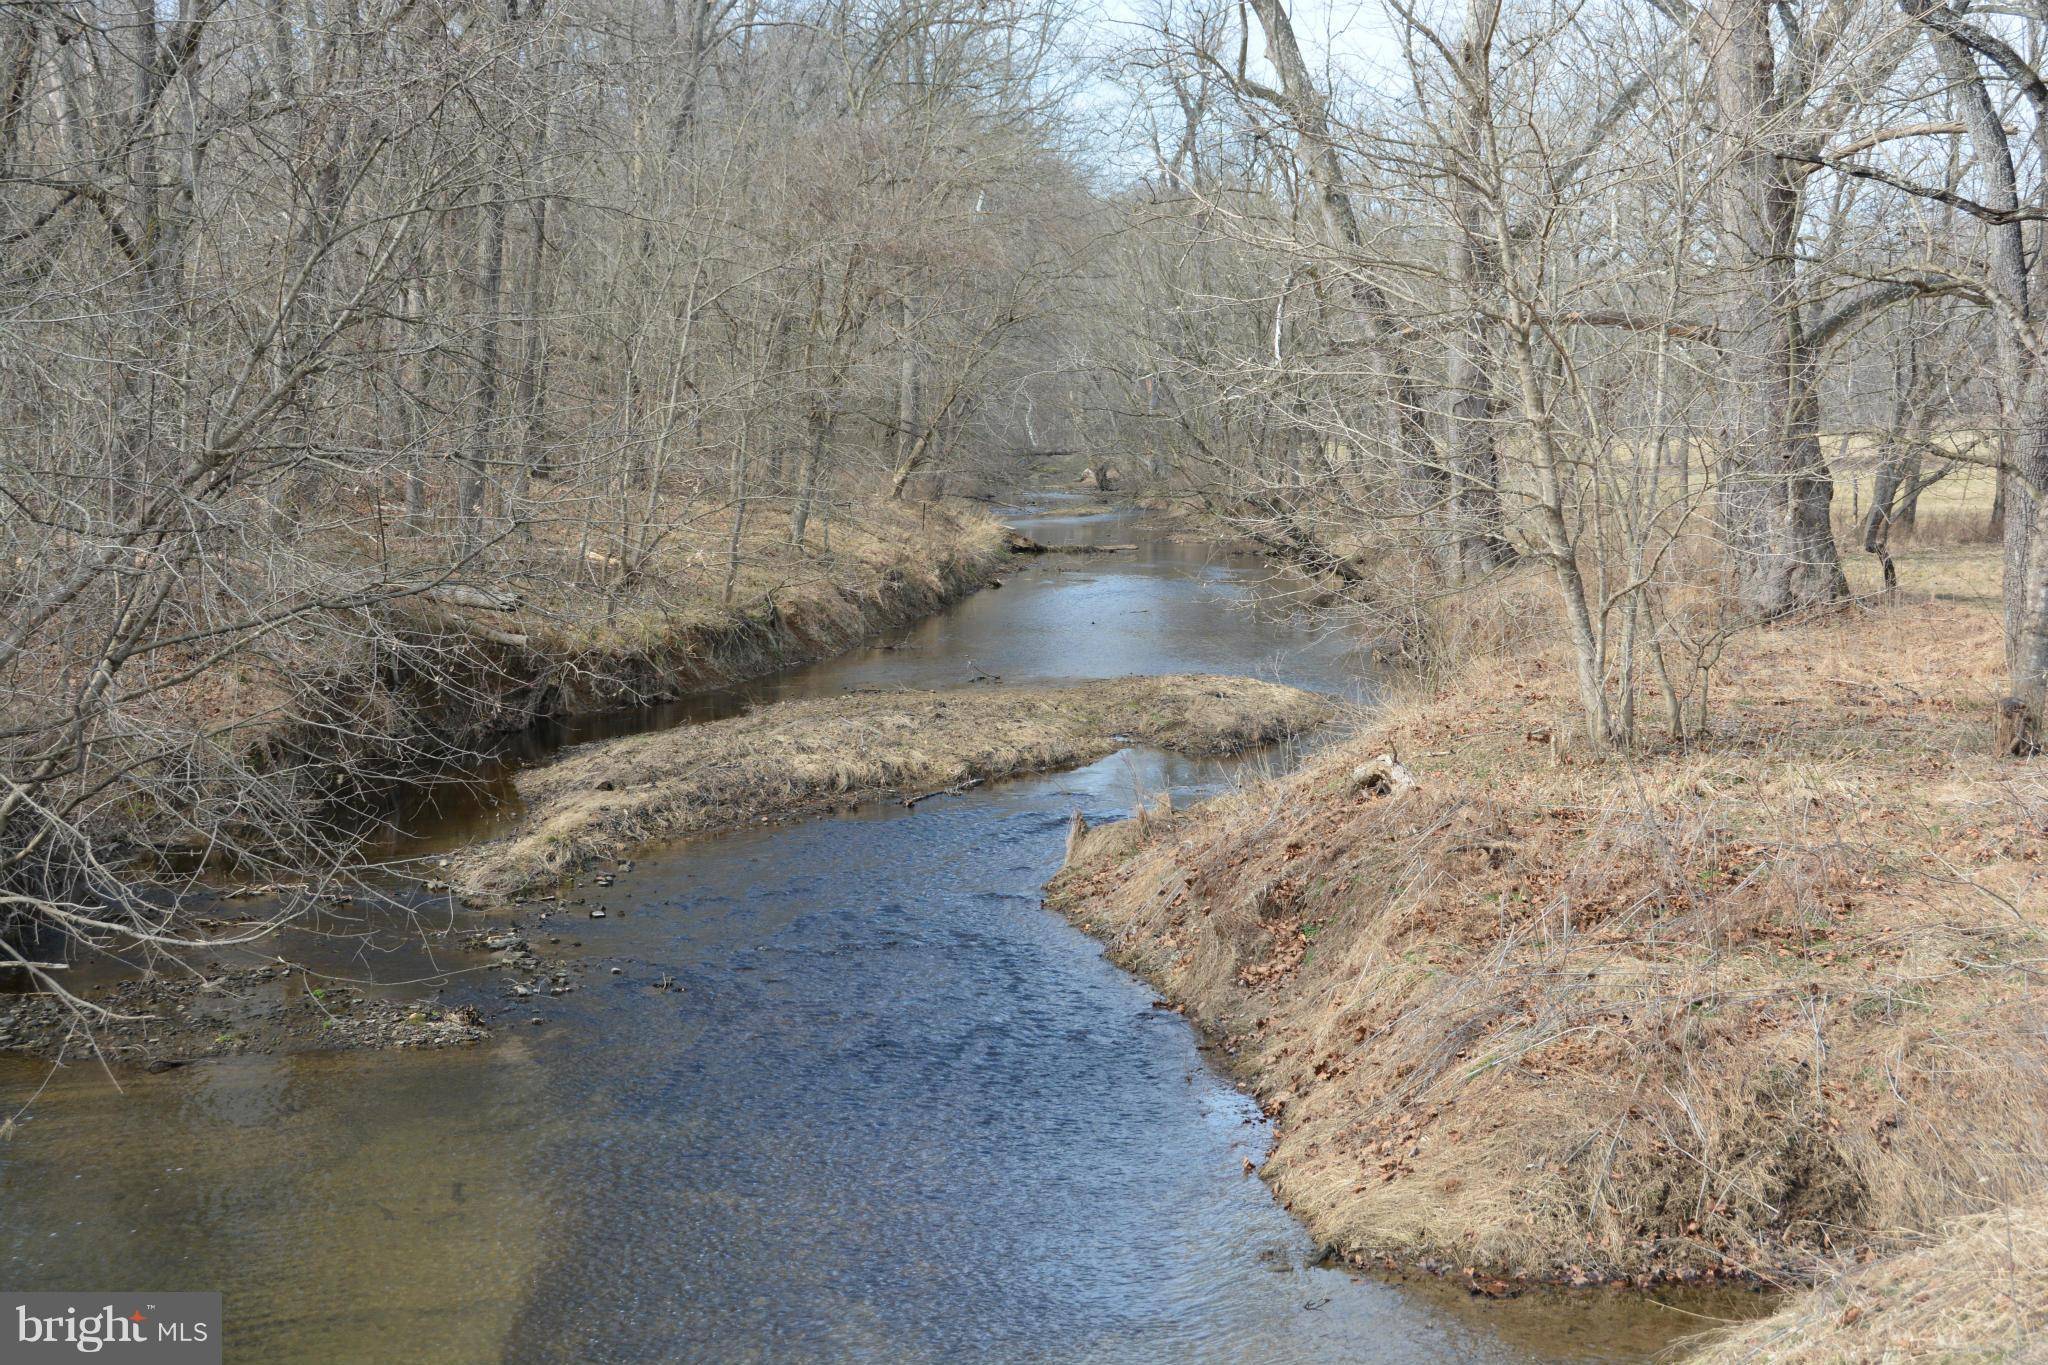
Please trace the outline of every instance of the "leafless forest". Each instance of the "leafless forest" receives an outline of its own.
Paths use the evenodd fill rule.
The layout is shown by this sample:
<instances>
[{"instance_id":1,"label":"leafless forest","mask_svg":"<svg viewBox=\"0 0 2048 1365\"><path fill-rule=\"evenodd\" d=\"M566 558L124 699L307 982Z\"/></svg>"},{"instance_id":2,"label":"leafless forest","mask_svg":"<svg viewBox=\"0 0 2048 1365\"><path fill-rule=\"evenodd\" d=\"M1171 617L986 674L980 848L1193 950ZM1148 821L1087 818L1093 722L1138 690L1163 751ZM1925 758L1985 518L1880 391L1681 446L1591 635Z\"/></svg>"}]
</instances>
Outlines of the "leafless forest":
<instances>
[{"instance_id":1,"label":"leafless forest","mask_svg":"<svg viewBox=\"0 0 2048 1365\"><path fill-rule=\"evenodd\" d=\"M1086 13L1020 0L663 0L137 0L21 0L0 11L0 458L6 790L0 802L1 951L24 968L37 930L177 945L183 930L136 870L152 848L266 860L320 841L321 734L344 756L386 727L398 693L473 687L479 660L583 658L562 642L752 608L778 585L835 571L849 536L918 544L929 509L1009 485L1029 458L1117 465L1132 493L1201 506L1414 642L1460 597L1513 574L1547 583L1545 629L1570 645L1586 749L1704 740L1712 730L1712 670L1730 637L1846 597L1845 563L1914 533L2003 539L2008 699L1985 713L1984 745L2034 752L2048 683L2048 335L2043 328L2048 9L1897 0L1399 4L1291 16L1279 0L1167 0ZM550 639L492 622L515 599L550 602ZM1932 492L1967 482L1997 493L1929 522Z\"/></svg>"}]
</instances>

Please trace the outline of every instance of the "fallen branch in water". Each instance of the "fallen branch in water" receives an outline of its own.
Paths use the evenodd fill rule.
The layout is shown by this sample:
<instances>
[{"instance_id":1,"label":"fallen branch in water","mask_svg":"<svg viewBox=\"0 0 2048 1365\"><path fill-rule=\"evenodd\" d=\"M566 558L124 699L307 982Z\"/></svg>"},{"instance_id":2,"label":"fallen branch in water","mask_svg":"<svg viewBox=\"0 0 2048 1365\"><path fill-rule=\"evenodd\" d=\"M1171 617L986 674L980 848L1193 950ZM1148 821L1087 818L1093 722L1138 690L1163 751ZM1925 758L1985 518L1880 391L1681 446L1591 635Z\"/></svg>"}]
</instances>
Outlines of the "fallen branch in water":
<instances>
[{"instance_id":1,"label":"fallen branch in water","mask_svg":"<svg viewBox=\"0 0 2048 1365\"><path fill-rule=\"evenodd\" d=\"M1140 547L1135 543L1097 544L1044 544L1013 530L1006 537L1006 544L1012 554L1038 555L1053 554L1090 555L1134 552Z\"/></svg>"},{"instance_id":2,"label":"fallen branch in water","mask_svg":"<svg viewBox=\"0 0 2048 1365\"><path fill-rule=\"evenodd\" d=\"M922 802L937 796L959 794L981 785L985 779L977 777L949 787L944 787L903 798L902 804L906 807L913 807Z\"/></svg>"}]
</instances>

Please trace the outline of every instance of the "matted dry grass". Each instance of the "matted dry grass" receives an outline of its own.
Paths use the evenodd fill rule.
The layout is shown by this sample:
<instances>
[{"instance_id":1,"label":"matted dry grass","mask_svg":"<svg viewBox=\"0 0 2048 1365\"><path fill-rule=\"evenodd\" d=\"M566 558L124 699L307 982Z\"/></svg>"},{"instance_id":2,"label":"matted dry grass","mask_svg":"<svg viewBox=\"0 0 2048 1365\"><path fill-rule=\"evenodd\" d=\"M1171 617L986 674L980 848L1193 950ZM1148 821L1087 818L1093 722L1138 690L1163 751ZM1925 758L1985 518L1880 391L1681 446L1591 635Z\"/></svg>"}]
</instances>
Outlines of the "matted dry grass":
<instances>
[{"instance_id":1,"label":"matted dry grass","mask_svg":"<svg viewBox=\"0 0 2048 1365\"><path fill-rule=\"evenodd\" d=\"M1050 897L1225 1040L1279 1126L1267 1177L1317 1234L1355 1257L1387 1256L1473 1276L1588 1282L1753 1276L1796 1283L1846 1254L2030 1196L2048 1167L2048 999L2041 982L2048 771L1987 756L2001 669L1998 621L1972 591L1901 597L1738 638L1720 668L1710 741L1598 761L1574 750L1573 682L1561 658L1541 649L1474 668L1439 695L1401 702L1358 738L1291 777L1183 813L1163 828L1098 831ZM1351 780L1355 764L1392 749L1423 779L1405 795L1376 797Z\"/></svg>"},{"instance_id":2,"label":"matted dry grass","mask_svg":"<svg viewBox=\"0 0 2048 1365\"><path fill-rule=\"evenodd\" d=\"M1007 561L1006 528L976 507L864 503L800 551L788 544L786 520L777 506L761 506L747 524L728 594L729 514L699 513L673 497L656 503L663 520L639 557L624 552L615 533L598 533L542 502L530 528L502 537L457 572L445 534L408 535L388 524L389 513L345 503L307 526L296 549L313 571L355 591L368 581L435 585L509 603L506 610L481 609L423 593L392 598L387 611L448 674L439 684L452 692L501 686L552 691L557 712L613 707L731 680L773 664L838 652L875 629L918 617L984 582ZM268 716L288 718L306 678L331 676L343 692L377 661L358 658L358 635L310 633L296 650L257 654L167 694L166 705L215 724ZM167 671L176 672L188 655L172 651Z\"/></svg>"},{"instance_id":3,"label":"matted dry grass","mask_svg":"<svg viewBox=\"0 0 2048 1365\"><path fill-rule=\"evenodd\" d=\"M1713 1341L1692 1358L1699 1365L1736 1365L1740 1362L1772 1361L1795 1365L1835 1365L1839 1362L1898 1365L1908 1362L2048 1361L2048 1210L2033 1203L1957 1221L1942 1240L1845 1275L1789 1304L1783 1311Z\"/></svg>"},{"instance_id":4,"label":"matted dry grass","mask_svg":"<svg viewBox=\"0 0 2048 1365\"><path fill-rule=\"evenodd\" d=\"M1298 734L1333 718L1337 709L1327 699L1291 688L1238 677L1176 676L1118 679L1050 687L980 686L948 691L900 691L774 704L736 718L599 744L517 778L524 816L509 837L470 849L458 860L451 880L476 897L513 895L576 869L587 858L625 853L653 839L685 835L897 793L920 793L1089 762L1134 741L1200 754L1228 752Z\"/></svg>"}]
</instances>

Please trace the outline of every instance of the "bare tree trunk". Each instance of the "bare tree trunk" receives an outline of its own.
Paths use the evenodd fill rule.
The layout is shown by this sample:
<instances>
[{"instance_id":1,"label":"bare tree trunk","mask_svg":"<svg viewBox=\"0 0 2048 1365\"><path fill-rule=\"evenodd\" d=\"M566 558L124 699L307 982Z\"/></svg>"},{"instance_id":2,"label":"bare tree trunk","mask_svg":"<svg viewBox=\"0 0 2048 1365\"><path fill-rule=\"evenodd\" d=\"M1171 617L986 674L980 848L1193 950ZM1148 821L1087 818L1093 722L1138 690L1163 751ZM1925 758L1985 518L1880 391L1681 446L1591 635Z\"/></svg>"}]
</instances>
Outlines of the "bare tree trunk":
<instances>
[{"instance_id":1,"label":"bare tree trunk","mask_svg":"<svg viewBox=\"0 0 2048 1365\"><path fill-rule=\"evenodd\" d=\"M1905 509L1917 504L1921 448L1924 442L1917 319L1910 310L1905 315L1903 339L1894 366L1893 409L1885 446L1875 472L1870 505L1864 517L1864 549L1880 558L1887 590L1896 586L1896 570L1888 548L1891 531L1907 523Z\"/></svg>"},{"instance_id":2,"label":"bare tree trunk","mask_svg":"<svg viewBox=\"0 0 2048 1365\"><path fill-rule=\"evenodd\" d=\"M1282 80L1281 100L1298 136L1295 153L1313 185L1325 225L1339 246L1361 251L1365 241L1343 177L1343 169L1331 131L1326 103L1302 54L1283 0L1250 0L1266 37L1268 56ZM1354 275L1346 285L1372 336L1387 383L1397 449L1414 492L1417 514L1427 519L1440 518L1451 497L1426 429L1426 411L1399 324L1384 292Z\"/></svg>"},{"instance_id":3,"label":"bare tree trunk","mask_svg":"<svg viewBox=\"0 0 2048 1365\"><path fill-rule=\"evenodd\" d=\"M502 318L502 288L507 216L502 184L494 183L487 188L488 199L477 211L476 305L479 322L470 428L465 443L464 464L458 496L458 527L463 554L474 554L480 544L485 494L494 450L500 376L499 355Z\"/></svg>"},{"instance_id":4,"label":"bare tree trunk","mask_svg":"<svg viewBox=\"0 0 2048 1365\"><path fill-rule=\"evenodd\" d=\"M1767 0L1712 0L1704 24L1727 155L1721 182L1721 221L1731 297L1725 320L1723 358L1729 384L1723 443L1722 533L1733 557L1737 602L1747 612L1766 619L1847 594L1828 519L1832 490L1818 438L1814 359L1802 344L1794 254L1801 210L1799 182L1774 145L1782 134Z\"/></svg>"},{"instance_id":5,"label":"bare tree trunk","mask_svg":"<svg viewBox=\"0 0 2048 1365\"><path fill-rule=\"evenodd\" d=\"M2033 517L2021 548L2018 593L2013 594L2008 583L2008 598L2016 618L2008 654L2012 701L2017 703L2015 732L2003 737L2004 748L2011 753L2027 757L2048 747L2048 730L2044 730L2044 717L2048 717L2048 496L2037 490L2028 502Z\"/></svg>"},{"instance_id":6,"label":"bare tree trunk","mask_svg":"<svg viewBox=\"0 0 2048 1365\"><path fill-rule=\"evenodd\" d=\"M1529 436L1536 480L1534 515L1543 558L1548 562L1564 607L1588 743L1595 752L1606 750L1618 737L1608 703L1602 630L1594 615L1567 516L1562 465L1549 397L1543 391L1541 368L1525 319L1512 329L1511 351L1520 394L1523 421Z\"/></svg>"},{"instance_id":7,"label":"bare tree trunk","mask_svg":"<svg viewBox=\"0 0 2048 1365\"><path fill-rule=\"evenodd\" d=\"M919 399L919 359L910 327L911 312L908 300L899 303L900 356L891 461L894 471L889 492L892 499L900 499L924 447L917 429Z\"/></svg>"},{"instance_id":8,"label":"bare tree trunk","mask_svg":"<svg viewBox=\"0 0 2048 1365\"><path fill-rule=\"evenodd\" d=\"M1901 482L1903 490L1892 516L1893 525L1899 529L1910 532L1916 528L1918 503L1925 487L1923 483L1924 455L1922 448L1917 445L1905 454L1901 464Z\"/></svg>"},{"instance_id":9,"label":"bare tree trunk","mask_svg":"<svg viewBox=\"0 0 2048 1365\"><path fill-rule=\"evenodd\" d=\"M521 466L525 475L544 475L547 471L545 412L547 395L546 370L547 313L552 284L548 237L550 195L543 193L535 194L529 206L529 239L522 305L523 347L515 400L522 422ZM542 114L537 124L529 160L536 170L545 166L553 119L553 103L544 93Z\"/></svg>"},{"instance_id":10,"label":"bare tree trunk","mask_svg":"<svg viewBox=\"0 0 2048 1365\"><path fill-rule=\"evenodd\" d=\"M2012 469L2033 465L2048 476L2048 426L2032 415L2028 399L2037 363L2018 334L2031 318L2033 291L2023 222L2017 220L1989 226L1988 280L2009 314L1996 329L2005 463L1997 472L1994 501L1987 528L2006 542L2005 609L2008 650L2016 648L2019 619L2024 611L2023 569L2031 536L2029 499L2023 483L2012 478ZM2014 212L2020 204L2012 141L1972 52L1946 30L1930 26L1927 37L1967 130L1984 185L1982 202L1993 211ZM1899 0L1906 17L1920 19L1932 14L1932 0Z\"/></svg>"},{"instance_id":11,"label":"bare tree trunk","mask_svg":"<svg viewBox=\"0 0 2048 1365\"><path fill-rule=\"evenodd\" d=\"M1513 552L1505 537L1499 486L1498 435L1502 405L1494 383L1494 349L1484 304L1501 295L1501 261L1492 244L1484 184L1491 184L1492 170L1487 138L1491 119L1492 46L1499 15L1499 0L1471 0L1458 56L1453 168L1449 177L1452 206L1458 229L1453 240L1453 270L1471 307L1451 343L1448 372L1451 395L1450 431L1456 558L1463 578L1478 578L1512 560Z\"/></svg>"},{"instance_id":12,"label":"bare tree trunk","mask_svg":"<svg viewBox=\"0 0 2048 1365\"><path fill-rule=\"evenodd\" d=\"M734 446L730 469L730 494L733 507L733 517L727 548L727 558L721 594L721 603L729 607L733 600L740 565L748 503L746 484L749 450L753 433L753 417L751 411L743 417L739 437Z\"/></svg>"},{"instance_id":13,"label":"bare tree trunk","mask_svg":"<svg viewBox=\"0 0 2048 1365\"><path fill-rule=\"evenodd\" d=\"M391 394L384 414L391 454L403 463L404 501L403 527L408 533L418 534L425 526L426 500L421 424L416 386L423 382L410 358L405 319L394 318L387 324L391 340L390 374ZM401 294L405 313L414 318L424 314L424 288L416 277L407 281Z\"/></svg>"},{"instance_id":14,"label":"bare tree trunk","mask_svg":"<svg viewBox=\"0 0 2048 1365\"><path fill-rule=\"evenodd\" d=\"M833 414L823 405L818 405L807 418L807 446L798 474L797 486L790 514L790 542L795 548L802 549L811 515L825 450L833 423Z\"/></svg>"},{"instance_id":15,"label":"bare tree trunk","mask_svg":"<svg viewBox=\"0 0 2048 1365\"><path fill-rule=\"evenodd\" d=\"M2004 611L2013 735L2001 735L2000 744L2015 751L2035 752L2048 740L2048 394L2040 360L2026 342L2033 300L2041 287L2030 269L2023 221L2017 217L1990 227L1986 275L1996 296L2005 439L2010 442L1998 472L1998 494L1992 524L2002 529L2004 543ZM1997 212L2013 213L2020 205L2011 136L1988 89L1976 53L1961 40L1967 33L1954 15L1930 0L1899 0L1901 11L1924 26L1970 137L1984 185L1983 205ZM2029 69L2011 70L2012 52L2000 64L2030 92L2037 150L2048 150L2048 99L2043 99L2039 74ZM2032 272L2048 270L2039 252L2033 254Z\"/></svg>"}]
</instances>

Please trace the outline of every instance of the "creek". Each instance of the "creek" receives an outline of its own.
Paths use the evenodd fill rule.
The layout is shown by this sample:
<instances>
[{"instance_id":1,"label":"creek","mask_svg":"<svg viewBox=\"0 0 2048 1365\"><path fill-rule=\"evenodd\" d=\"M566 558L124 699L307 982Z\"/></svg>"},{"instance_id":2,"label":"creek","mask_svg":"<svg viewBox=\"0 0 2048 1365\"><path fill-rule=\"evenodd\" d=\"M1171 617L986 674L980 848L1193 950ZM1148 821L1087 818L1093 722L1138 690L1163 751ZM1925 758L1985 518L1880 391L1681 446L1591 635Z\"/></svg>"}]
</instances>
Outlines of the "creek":
<instances>
[{"instance_id":1,"label":"creek","mask_svg":"<svg viewBox=\"0 0 2048 1365\"><path fill-rule=\"evenodd\" d=\"M222 1289L229 1359L397 1362L514 1360L1503 1361L1642 1358L1707 1322L1705 1301L1561 1293L1483 1302L1444 1282L1382 1280L1314 1266L1311 1239L1244 1167L1263 1158L1270 1135L1258 1108L1209 1062L1190 1027L1039 902L1073 808L1110 820L1161 789L1183 803L1287 760L1276 753L1210 763L1134 749L1088 767L932 799L684 843L641 857L634 873L550 922L584 970L575 993L510 1009L493 974L470 970L442 989L494 1010L495 1040L457 1052L237 1056L111 1082L98 1068L0 1060L0 1117L38 1096L0 1151L0 1284L11 1289ZM551 745L704 719L767 701L857 688L1203 671L1246 673L1362 699L1372 663L1355 639L1262 604L1260 563L1152 532L1128 516L1076 515L1043 504L1016 524L1043 542L1136 543L1117 555L1045 557L946 612L845 657L681 703L564 728ZM489 831L487 805L465 801L411 816L410 854L454 847ZM427 969L421 950L343 939L332 952L386 981Z\"/></svg>"}]
</instances>

